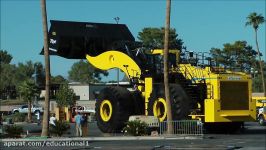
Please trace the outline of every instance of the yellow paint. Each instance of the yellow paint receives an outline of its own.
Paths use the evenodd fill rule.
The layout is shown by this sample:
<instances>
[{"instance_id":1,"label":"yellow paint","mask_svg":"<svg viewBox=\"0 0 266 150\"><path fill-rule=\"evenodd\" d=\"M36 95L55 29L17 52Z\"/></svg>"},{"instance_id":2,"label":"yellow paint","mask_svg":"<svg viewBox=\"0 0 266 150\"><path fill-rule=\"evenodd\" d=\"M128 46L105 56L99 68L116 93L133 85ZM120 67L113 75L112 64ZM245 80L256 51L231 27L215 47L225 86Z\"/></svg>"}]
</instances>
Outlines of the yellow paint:
<instances>
[{"instance_id":1,"label":"yellow paint","mask_svg":"<svg viewBox=\"0 0 266 150\"><path fill-rule=\"evenodd\" d=\"M266 101L266 97L252 97L252 101L253 99L256 103L256 107L262 107L266 106ZM265 101L265 102L261 102L264 101Z\"/></svg>"},{"instance_id":2,"label":"yellow paint","mask_svg":"<svg viewBox=\"0 0 266 150\"><path fill-rule=\"evenodd\" d=\"M71 118L70 117L71 113L68 107L65 107L64 110L66 114L66 121L70 121Z\"/></svg>"},{"instance_id":3,"label":"yellow paint","mask_svg":"<svg viewBox=\"0 0 266 150\"><path fill-rule=\"evenodd\" d=\"M158 98L153 105L153 112L154 116L155 116L160 120L158 121L162 122L166 119L167 113L167 111L166 102L164 98Z\"/></svg>"},{"instance_id":4,"label":"yellow paint","mask_svg":"<svg viewBox=\"0 0 266 150\"><path fill-rule=\"evenodd\" d=\"M145 77L145 89L143 93L144 93L145 99L145 115L148 115L148 106L150 95L152 91L153 87L153 81L151 77L147 77L146 79Z\"/></svg>"},{"instance_id":5,"label":"yellow paint","mask_svg":"<svg viewBox=\"0 0 266 150\"><path fill-rule=\"evenodd\" d=\"M141 73L141 71L139 67L134 60L127 55L121 52L117 51L107 51L95 57L94 57L87 55L86 56L87 60L95 67L102 70L107 70L115 68L118 68L124 72L127 76L129 79L129 75L131 77L140 77Z\"/></svg>"},{"instance_id":6,"label":"yellow paint","mask_svg":"<svg viewBox=\"0 0 266 150\"><path fill-rule=\"evenodd\" d=\"M165 50L161 49L154 49L153 50L149 50L145 51L146 54L159 55L157 54L162 55L163 55L163 51ZM180 51L176 49L177 50L169 50L169 53L172 54L179 54L180 52Z\"/></svg>"},{"instance_id":7,"label":"yellow paint","mask_svg":"<svg viewBox=\"0 0 266 150\"><path fill-rule=\"evenodd\" d=\"M69 121L70 117L70 113L68 112L70 112L68 107L56 107L55 110L55 118L58 120L62 120ZM60 114L61 112L61 116Z\"/></svg>"},{"instance_id":8,"label":"yellow paint","mask_svg":"<svg viewBox=\"0 0 266 150\"><path fill-rule=\"evenodd\" d=\"M110 119L112 115L112 105L110 101L108 100L103 100L100 106L100 115L103 121L108 122Z\"/></svg>"},{"instance_id":9,"label":"yellow paint","mask_svg":"<svg viewBox=\"0 0 266 150\"><path fill-rule=\"evenodd\" d=\"M205 120L203 121L208 122L213 122L215 119L215 113L217 112L215 112L217 109L217 100L213 99L205 99L204 103L205 107L205 113L204 111L205 116L204 118Z\"/></svg>"}]
</instances>

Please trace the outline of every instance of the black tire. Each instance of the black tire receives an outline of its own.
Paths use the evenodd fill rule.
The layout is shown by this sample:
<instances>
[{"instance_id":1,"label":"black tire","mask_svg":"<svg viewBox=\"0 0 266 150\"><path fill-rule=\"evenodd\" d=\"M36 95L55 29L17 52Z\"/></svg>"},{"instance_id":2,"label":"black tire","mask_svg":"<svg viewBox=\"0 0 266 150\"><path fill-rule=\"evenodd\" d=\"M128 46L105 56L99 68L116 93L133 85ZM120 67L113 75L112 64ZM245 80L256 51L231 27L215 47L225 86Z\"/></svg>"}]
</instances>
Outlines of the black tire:
<instances>
[{"instance_id":1,"label":"black tire","mask_svg":"<svg viewBox=\"0 0 266 150\"><path fill-rule=\"evenodd\" d=\"M132 97L133 95L132 99L134 104L132 107L134 107L134 111L133 115L144 115L145 113L145 101L140 91L133 91L135 92L131 92Z\"/></svg>"},{"instance_id":2,"label":"black tire","mask_svg":"<svg viewBox=\"0 0 266 150\"><path fill-rule=\"evenodd\" d=\"M107 133L121 132L122 128L126 125L125 124L128 120L130 115L134 114L134 110L133 103L131 93L126 89L122 87L116 86L118 87L109 87L105 88L100 92L99 97L96 101L96 115L95 113L98 128L99 128L102 132ZM112 111L111 116L110 114L110 119L106 120L104 120L101 116L101 107L102 103L106 100L107 100L111 103Z\"/></svg>"},{"instance_id":3,"label":"black tire","mask_svg":"<svg viewBox=\"0 0 266 150\"><path fill-rule=\"evenodd\" d=\"M266 125L265 118L264 119L263 115L260 115L258 119L259 125L263 126Z\"/></svg>"},{"instance_id":4,"label":"black tire","mask_svg":"<svg viewBox=\"0 0 266 150\"><path fill-rule=\"evenodd\" d=\"M182 87L178 84L170 84L169 86L170 96L170 100L172 112L172 116L173 120L180 120L189 118L191 103L191 101L186 93ZM155 105L159 98L163 98L165 101L165 97L164 86L160 84L159 86L155 87L154 88L149 99L148 108L148 114L151 115L156 116L153 109L154 105ZM166 117L162 117L160 120L160 117L158 117L160 121L164 121L168 118ZM166 109L162 109L162 111L166 111Z\"/></svg>"}]
</instances>

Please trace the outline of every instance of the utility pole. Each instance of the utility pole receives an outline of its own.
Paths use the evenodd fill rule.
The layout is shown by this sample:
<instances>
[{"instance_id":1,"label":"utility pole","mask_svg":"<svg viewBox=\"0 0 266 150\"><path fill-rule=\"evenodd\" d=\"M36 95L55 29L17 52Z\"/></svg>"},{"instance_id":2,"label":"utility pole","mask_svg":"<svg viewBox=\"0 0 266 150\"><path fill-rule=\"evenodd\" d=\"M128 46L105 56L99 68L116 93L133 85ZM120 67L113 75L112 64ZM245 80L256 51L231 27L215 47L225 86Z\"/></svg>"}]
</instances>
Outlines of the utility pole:
<instances>
[{"instance_id":1,"label":"utility pole","mask_svg":"<svg viewBox=\"0 0 266 150\"><path fill-rule=\"evenodd\" d=\"M34 73L35 71L34 76L34 82L36 86L37 84L37 68L36 70L37 66L35 63L34 68ZM35 95L34 104L37 104L37 95Z\"/></svg>"},{"instance_id":2,"label":"utility pole","mask_svg":"<svg viewBox=\"0 0 266 150\"><path fill-rule=\"evenodd\" d=\"M45 91L45 100L44 107L43 120L42 131L41 136L46 136L47 138L49 131L49 126L48 122L49 118L49 112L50 98L49 100L50 92L50 60L49 55L48 38L48 32L47 19L46 4L46 0L41 0L42 21L43 29L44 48L45 64L45 72L46 78Z\"/></svg>"},{"instance_id":3,"label":"utility pole","mask_svg":"<svg viewBox=\"0 0 266 150\"><path fill-rule=\"evenodd\" d=\"M119 71L120 71L118 67L117 69L117 86L119 86ZM118 25L120 18L119 17L115 17L114 19Z\"/></svg>"}]
</instances>

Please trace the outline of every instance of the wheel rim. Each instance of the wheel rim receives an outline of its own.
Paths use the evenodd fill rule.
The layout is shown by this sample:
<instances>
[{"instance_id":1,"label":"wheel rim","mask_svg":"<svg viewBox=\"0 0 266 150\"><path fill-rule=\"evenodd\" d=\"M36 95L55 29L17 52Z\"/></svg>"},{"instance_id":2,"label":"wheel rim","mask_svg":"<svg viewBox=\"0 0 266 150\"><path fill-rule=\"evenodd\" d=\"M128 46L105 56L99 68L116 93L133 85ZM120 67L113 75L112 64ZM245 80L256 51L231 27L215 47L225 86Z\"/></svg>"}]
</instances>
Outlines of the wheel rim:
<instances>
[{"instance_id":1,"label":"wheel rim","mask_svg":"<svg viewBox=\"0 0 266 150\"><path fill-rule=\"evenodd\" d=\"M100 115L103 121L107 122L108 121L109 121L112 115L112 105L110 101L108 100L103 100L100 106Z\"/></svg>"},{"instance_id":2,"label":"wheel rim","mask_svg":"<svg viewBox=\"0 0 266 150\"><path fill-rule=\"evenodd\" d=\"M161 98L158 98L155 102L153 106L153 112L154 116L156 116L159 120L160 122L164 121L167 115L166 111L167 113L166 103L165 99Z\"/></svg>"}]
</instances>

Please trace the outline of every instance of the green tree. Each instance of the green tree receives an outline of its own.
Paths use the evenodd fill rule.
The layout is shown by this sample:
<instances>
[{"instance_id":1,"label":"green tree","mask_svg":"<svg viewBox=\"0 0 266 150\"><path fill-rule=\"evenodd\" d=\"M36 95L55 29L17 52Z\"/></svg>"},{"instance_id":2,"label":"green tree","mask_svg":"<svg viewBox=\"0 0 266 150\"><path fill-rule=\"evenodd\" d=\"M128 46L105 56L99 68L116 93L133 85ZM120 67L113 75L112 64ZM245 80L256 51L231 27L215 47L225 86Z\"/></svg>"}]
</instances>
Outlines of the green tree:
<instances>
[{"instance_id":1,"label":"green tree","mask_svg":"<svg viewBox=\"0 0 266 150\"><path fill-rule=\"evenodd\" d=\"M58 75L56 76L51 76L51 83L54 84L61 84L66 83L69 81L63 77L64 76Z\"/></svg>"},{"instance_id":2,"label":"green tree","mask_svg":"<svg viewBox=\"0 0 266 150\"><path fill-rule=\"evenodd\" d=\"M16 71L17 81L20 83L24 81L25 80L27 80L33 78L34 72L35 72L34 63L32 61L28 61L25 63L18 63Z\"/></svg>"},{"instance_id":3,"label":"green tree","mask_svg":"<svg viewBox=\"0 0 266 150\"><path fill-rule=\"evenodd\" d=\"M13 55L8 54L8 52L4 50L0 50L0 75L1 73L0 82L0 97L3 98L8 98L8 99L16 96L16 95L13 90L16 84L15 78L16 66L11 64L10 64L13 57L11 56Z\"/></svg>"},{"instance_id":4,"label":"green tree","mask_svg":"<svg viewBox=\"0 0 266 150\"><path fill-rule=\"evenodd\" d=\"M11 64L2 64L1 67L0 88L1 97L4 98L10 99L11 98L15 98L16 96L16 88L17 82L15 74L16 74L16 66Z\"/></svg>"},{"instance_id":5,"label":"green tree","mask_svg":"<svg viewBox=\"0 0 266 150\"><path fill-rule=\"evenodd\" d=\"M257 52L254 50L253 50L252 46L248 45L246 41L236 41L233 43L226 43L224 44L222 49L216 48L212 48L210 51L211 54L213 59L214 59L218 66L225 66L223 67L234 69L238 68L242 70L243 71L250 72L252 67L253 68L256 67L256 56Z\"/></svg>"},{"instance_id":6,"label":"green tree","mask_svg":"<svg viewBox=\"0 0 266 150\"><path fill-rule=\"evenodd\" d=\"M144 47L153 48L158 48L163 49L164 47L164 38L165 28L153 28L150 27L142 29L142 31L138 33L138 39L142 42ZM178 33L177 35L176 30L171 28L169 32L169 49L176 49L181 50L183 44L182 40L178 38Z\"/></svg>"},{"instance_id":7,"label":"green tree","mask_svg":"<svg viewBox=\"0 0 266 150\"><path fill-rule=\"evenodd\" d=\"M35 63L31 61L27 61L26 63L18 63L17 67L16 68L16 74L15 72L16 80L15 78L17 86L18 85L22 84L23 81L28 80L37 80L35 81L38 86L42 86L44 85L45 77L43 65L39 62L35 62Z\"/></svg>"},{"instance_id":8,"label":"green tree","mask_svg":"<svg viewBox=\"0 0 266 150\"><path fill-rule=\"evenodd\" d=\"M28 102L28 122L31 122L32 120L31 108L32 106L32 100L33 100L35 96L39 96L40 92L37 87L33 80L25 80L27 81L23 81L21 85L19 87L19 91L24 100Z\"/></svg>"},{"instance_id":9,"label":"green tree","mask_svg":"<svg viewBox=\"0 0 266 150\"><path fill-rule=\"evenodd\" d=\"M94 67L89 63L86 61L80 60L80 61L73 64L70 71L68 72L69 76L69 80L83 83L98 82L101 80L101 75L107 76L109 72L101 70Z\"/></svg>"},{"instance_id":10,"label":"green tree","mask_svg":"<svg viewBox=\"0 0 266 150\"><path fill-rule=\"evenodd\" d=\"M69 84L64 83L66 84L61 84L58 91L57 90L56 97L56 102L58 107L61 108L59 107L73 106L75 102L74 100L75 96L75 94L73 90L74 89L72 89L67 85Z\"/></svg>"},{"instance_id":11,"label":"green tree","mask_svg":"<svg viewBox=\"0 0 266 150\"><path fill-rule=\"evenodd\" d=\"M0 63L3 64L10 64L11 61L13 57L11 56L13 55L8 54L8 52L4 50L0 50Z\"/></svg>"},{"instance_id":12,"label":"green tree","mask_svg":"<svg viewBox=\"0 0 266 150\"><path fill-rule=\"evenodd\" d=\"M34 72L35 76L34 76L36 80L36 84L39 86L41 86L45 85L45 70L42 63L38 62L35 62L34 64L35 70L35 74Z\"/></svg>"},{"instance_id":13,"label":"green tree","mask_svg":"<svg viewBox=\"0 0 266 150\"><path fill-rule=\"evenodd\" d=\"M260 55L259 45L258 42L257 33L259 26L260 25L264 23L265 22L264 18L260 13L259 16L256 12L252 12L254 13L249 14L247 18L246 26L252 26L255 32L255 38L257 51L259 59L260 69L262 81L263 93L264 91L264 96L266 96L266 91L264 76L263 65Z\"/></svg>"}]
</instances>

